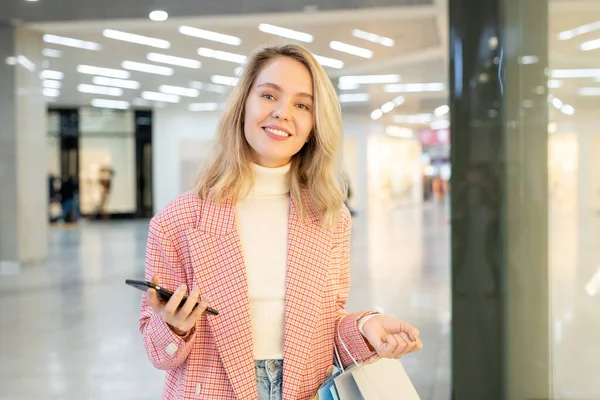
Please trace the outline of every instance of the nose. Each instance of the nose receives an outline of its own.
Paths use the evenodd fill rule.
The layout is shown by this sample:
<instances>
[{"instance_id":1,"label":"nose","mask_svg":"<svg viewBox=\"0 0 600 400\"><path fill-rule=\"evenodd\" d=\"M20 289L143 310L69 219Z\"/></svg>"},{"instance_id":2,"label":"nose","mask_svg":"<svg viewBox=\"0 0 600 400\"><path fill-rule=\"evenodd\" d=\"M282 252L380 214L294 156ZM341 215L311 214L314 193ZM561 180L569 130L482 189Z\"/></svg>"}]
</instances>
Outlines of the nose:
<instances>
[{"instance_id":1,"label":"nose","mask_svg":"<svg viewBox=\"0 0 600 400\"><path fill-rule=\"evenodd\" d=\"M280 101L277 105L273 112L273 117L278 119L285 120L289 120L291 115L291 110L290 112L291 107L288 101Z\"/></svg>"}]
</instances>

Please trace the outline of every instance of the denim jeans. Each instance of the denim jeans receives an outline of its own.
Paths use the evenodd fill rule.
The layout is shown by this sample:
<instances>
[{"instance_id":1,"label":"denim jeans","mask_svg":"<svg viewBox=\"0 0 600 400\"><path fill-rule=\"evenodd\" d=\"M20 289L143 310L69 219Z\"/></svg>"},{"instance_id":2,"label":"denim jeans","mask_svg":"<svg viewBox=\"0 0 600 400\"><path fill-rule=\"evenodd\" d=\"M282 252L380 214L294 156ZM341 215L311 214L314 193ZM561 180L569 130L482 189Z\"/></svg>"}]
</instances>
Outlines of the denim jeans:
<instances>
[{"instance_id":1,"label":"denim jeans","mask_svg":"<svg viewBox=\"0 0 600 400\"><path fill-rule=\"evenodd\" d=\"M257 380L258 396L258 400L282 400L282 394L283 360L257 360L255 363L255 367Z\"/></svg>"}]
</instances>

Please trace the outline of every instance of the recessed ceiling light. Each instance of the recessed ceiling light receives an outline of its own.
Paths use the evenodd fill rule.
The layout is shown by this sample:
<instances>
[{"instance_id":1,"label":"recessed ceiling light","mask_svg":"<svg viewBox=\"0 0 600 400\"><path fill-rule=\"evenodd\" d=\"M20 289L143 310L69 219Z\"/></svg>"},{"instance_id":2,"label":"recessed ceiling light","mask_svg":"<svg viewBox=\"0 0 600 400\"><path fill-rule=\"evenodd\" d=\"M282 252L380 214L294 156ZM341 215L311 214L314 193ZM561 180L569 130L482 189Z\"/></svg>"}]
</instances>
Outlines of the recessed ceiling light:
<instances>
[{"instance_id":1,"label":"recessed ceiling light","mask_svg":"<svg viewBox=\"0 0 600 400\"><path fill-rule=\"evenodd\" d=\"M195 89L175 86L165 85L161 85L158 90L162 93L182 96L189 97L198 97L200 93L198 89Z\"/></svg>"},{"instance_id":2,"label":"recessed ceiling light","mask_svg":"<svg viewBox=\"0 0 600 400\"><path fill-rule=\"evenodd\" d=\"M562 81L558 80L548 80L547 84L548 88L558 88L562 87Z\"/></svg>"},{"instance_id":3,"label":"recessed ceiling light","mask_svg":"<svg viewBox=\"0 0 600 400\"><path fill-rule=\"evenodd\" d=\"M44 88L43 91L43 95L47 97L56 97L60 96L60 90L52 88Z\"/></svg>"},{"instance_id":4,"label":"recessed ceiling light","mask_svg":"<svg viewBox=\"0 0 600 400\"><path fill-rule=\"evenodd\" d=\"M431 122L430 127L431 129L435 130L448 129L450 126L450 121L448 120L437 120L439 121L435 121Z\"/></svg>"},{"instance_id":5,"label":"recessed ceiling light","mask_svg":"<svg viewBox=\"0 0 600 400\"><path fill-rule=\"evenodd\" d=\"M600 69L559 69L551 71L551 78L587 78L600 77Z\"/></svg>"},{"instance_id":6,"label":"recessed ceiling light","mask_svg":"<svg viewBox=\"0 0 600 400\"><path fill-rule=\"evenodd\" d=\"M61 81L53 80L43 80L42 83L43 88L59 89L62 87L62 83Z\"/></svg>"},{"instance_id":7,"label":"recessed ceiling light","mask_svg":"<svg viewBox=\"0 0 600 400\"><path fill-rule=\"evenodd\" d=\"M370 97L368 93L349 93L344 94L340 94L339 97L339 101L343 103L352 102L362 102L369 101Z\"/></svg>"},{"instance_id":8,"label":"recessed ceiling light","mask_svg":"<svg viewBox=\"0 0 600 400\"><path fill-rule=\"evenodd\" d=\"M434 110L434 114L437 116L441 116L446 115L449 111L450 109L448 105L442 105Z\"/></svg>"},{"instance_id":9,"label":"recessed ceiling light","mask_svg":"<svg viewBox=\"0 0 600 400\"><path fill-rule=\"evenodd\" d=\"M387 102L381 106L381 111L384 113L388 113L394 109L395 107L393 102Z\"/></svg>"},{"instance_id":10,"label":"recessed ceiling light","mask_svg":"<svg viewBox=\"0 0 600 400\"><path fill-rule=\"evenodd\" d=\"M573 116L575 113L575 109L571 105L565 104L561 109L562 112L566 115Z\"/></svg>"},{"instance_id":11,"label":"recessed ceiling light","mask_svg":"<svg viewBox=\"0 0 600 400\"><path fill-rule=\"evenodd\" d=\"M436 92L443 91L445 87L443 83L414 83L412 84L390 84L384 86L384 91L391 93L399 93L403 92L407 93L432 92Z\"/></svg>"},{"instance_id":12,"label":"recessed ceiling light","mask_svg":"<svg viewBox=\"0 0 600 400\"><path fill-rule=\"evenodd\" d=\"M188 109L191 111L215 111L219 109L219 104L217 103L193 103L189 105Z\"/></svg>"},{"instance_id":13,"label":"recessed ceiling light","mask_svg":"<svg viewBox=\"0 0 600 400\"><path fill-rule=\"evenodd\" d=\"M77 90L82 93L101 94L101 95L114 96L118 97L123 95L123 90L119 88L99 86L86 84L81 84L77 86Z\"/></svg>"},{"instance_id":14,"label":"recessed ceiling light","mask_svg":"<svg viewBox=\"0 0 600 400\"><path fill-rule=\"evenodd\" d=\"M93 99L90 104L94 107L104 108L119 109L128 109L130 105L129 102L125 101L116 100L100 99Z\"/></svg>"},{"instance_id":15,"label":"recessed ceiling light","mask_svg":"<svg viewBox=\"0 0 600 400\"><path fill-rule=\"evenodd\" d=\"M99 76L95 76L92 81L96 85L107 86L130 89L139 89L140 83L136 81L130 80L119 79L109 78Z\"/></svg>"},{"instance_id":16,"label":"recessed ceiling light","mask_svg":"<svg viewBox=\"0 0 600 400\"><path fill-rule=\"evenodd\" d=\"M45 47L42 51L42 54L46 57L56 58L60 58L62 56L62 52L58 50L46 48Z\"/></svg>"},{"instance_id":17,"label":"recessed ceiling light","mask_svg":"<svg viewBox=\"0 0 600 400\"><path fill-rule=\"evenodd\" d=\"M394 122L398 123L415 124L425 124L430 123L433 119L433 114L416 114L412 115L394 115L393 118Z\"/></svg>"},{"instance_id":18,"label":"recessed ceiling light","mask_svg":"<svg viewBox=\"0 0 600 400\"><path fill-rule=\"evenodd\" d=\"M394 41L393 39L368 32L358 29L354 29L351 34L355 37L362 39L388 47L394 47Z\"/></svg>"},{"instance_id":19,"label":"recessed ceiling light","mask_svg":"<svg viewBox=\"0 0 600 400\"><path fill-rule=\"evenodd\" d=\"M383 112L381 109L376 109L378 110L374 110L371 114L371 118L372 120L376 120L382 117L384 113Z\"/></svg>"},{"instance_id":20,"label":"recessed ceiling light","mask_svg":"<svg viewBox=\"0 0 600 400\"><path fill-rule=\"evenodd\" d=\"M174 72L172 68L136 62L130 61L124 61L121 66L125 69L136 71L161 75L168 76L172 76Z\"/></svg>"},{"instance_id":21,"label":"recessed ceiling light","mask_svg":"<svg viewBox=\"0 0 600 400\"><path fill-rule=\"evenodd\" d=\"M394 74L386 74L382 75L370 75L348 76L343 76L339 78L339 83L350 84L374 84L381 83L379 84L390 83L394 83L399 82L401 78L400 75Z\"/></svg>"},{"instance_id":22,"label":"recessed ceiling light","mask_svg":"<svg viewBox=\"0 0 600 400\"><path fill-rule=\"evenodd\" d=\"M588 51L598 49L600 48L600 39L595 39L597 40L593 40L582 43L579 47L581 51Z\"/></svg>"},{"instance_id":23,"label":"recessed ceiling light","mask_svg":"<svg viewBox=\"0 0 600 400\"><path fill-rule=\"evenodd\" d=\"M344 67L344 63L340 60L335 59L314 54L313 55L317 61L318 62L323 66L339 69L343 68Z\"/></svg>"},{"instance_id":24,"label":"recessed ceiling light","mask_svg":"<svg viewBox=\"0 0 600 400\"><path fill-rule=\"evenodd\" d=\"M592 32L596 30L600 30L600 21L580 26L570 30L560 32L558 36L560 40L568 40L577 36Z\"/></svg>"},{"instance_id":25,"label":"recessed ceiling light","mask_svg":"<svg viewBox=\"0 0 600 400\"><path fill-rule=\"evenodd\" d=\"M578 91L579 95L584 96L600 96L600 87L587 87L585 88L580 88Z\"/></svg>"},{"instance_id":26,"label":"recessed ceiling light","mask_svg":"<svg viewBox=\"0 0 600 400\"><path fill-rule=\"evenodd\" d=\"M314 39L312 35L302 32L269 24L261 23L258 27L259 30L265 33L272 34L278 36L296 40L308 43L312 43Z\"/></svg>"},{"instance_id":27,"label":"recessed ceiling light","mask_svg":"<svg viewBox=\"0 0 600 400\"><path fill-rule=\"evenodd\" d=\"M164 102L173 103L177 103L180 101L180 97L176 95L168 94L154 92L144 91L146 92L142 92L141 97L144 99L148 100Z\"/></svg>"},{"instance_id":28,"label":"recessed ceiling light","mask_svg":"<svg viewBox=\"0 0 600 400\"><path fill-rule=\"evenodd\" d=\"M49 43L71 47L80 48L82 49L98 51L102 49L101 45L97 43L76 39L48 34L43 35L43 42Z\"/></svg>"},{"instance_id":29,"label":"recessed ceiling light","mask_svg":"<svg viewBox=\"0 0 600 400\"><path fill-rule=\"evenodd\" d=\"M199 69L202 65L200 61L186 58L172 56L161 54L153 53L149 53L146 58L150 61L179 66L195 69Z\"/></svg>"},{"instance_id":30,"label":"recessed ceiling light","mask_svg":"<svg viewBox=\"0 0 600 400\"><path fill-rule=\"evenodd\" d=\"M61 80L64 78L64 73L57 71L49 70L45 70L41 72L40 76L42 79L46 79Z\"/></svg>"},{"instance_id":31,"label":"recessed ceiling light","mask_svg":"<svg viewBox=\"0 0 600 400\"><path fill-rule=\"evenodd\" d=\"M179 31L180 33L185 35L203 39L231 45L239 46L243 41L238 37L201 29L187 26L180 26Z\"/></svg>"},{"instance_id":32,"label":"recessed ceiling light","mask_svg":"<svg viewBox=\"0 0 600 400\"><path fill-rule=\"evenodd\" d=\"M247 57L243 55L216 50L208 48L198 48L198 54L204 57L217 59L241 64L245 62Z\"/></svg>"},{"instance_id":33,"label":"recessed ceiling light","mask_svg":"<svg viewBox=\"0 0 600 400\"><path fill-rule=\"evenodd\" d=\"M204 90L213 92L218 93L224 93L227 91L227 87L218 84L208 83L204 83L195 81L191 81L193 82L190 82L190 87L200 90Z\"/></svg>"},{"instance_id":34,"label":"recessed ceiling light","mask_svg":"<svg viewBox=\"0 0 600 400\"><path fill-rule=\"evenodd\" d=\"M149 17L152 21L161 22L167 20L169 15L168 14L167 12L160 10L154 10L156 11L152 11L149 15Z\"/></svg>"},{"instance_id":35,"label":"recessed ceiling light","mask_svg":"<svg viewBox=\"0 0 600 400\"><path fill-rule=\"evenodd\" d=\"M369 59L373 57L373 52L370 50L355 46L344 43L337 41L331 41L329 45L331 49L338 51L343 52L354 55L364 58L369 58Z\"/></svg>"},{"instance_id":36,"label":"recessed ceiling light","mask_svg":"<svg viewBox=\"0 0 600 400\"><path fill-rule=\"evenodd\" d=\"M349 83L339 82L338 85L338 89L343 90L355 90L360 88L360 84L356 83Z\"/></svg>"},{"instance_id":37,"label":"recessed ceiling light","mask_svg":"<svg viewBox=\"0 0 600 400\"><path fill-rule=\"evenodd\" d=\"M234 77L223 76L219 75L214 75L211 77L211 81L216 84L231 86L234 86L238 84L239 79Z\"/></svg>"},{"instance_id":38,"label":"recessed ceiling light","mask_svg":"<svg viewBox=\"0 0 600 400\"><path fill-rule=\"evenodd\" d=\"M77 72L84 74L104 76L114 78L125 79L129 78L130 74L128 71L119 70L115 69L98 67L86 65L77 65Z\"/></svg>"},{"instance_id":39,"label":"recessed ceiling light","mask_svg":"<svg viewBox=\"0 0 600 400\"><path fill-rule=\"evenodd\" d=\"M102 33L103 36L109 38L117 40L155 47L163 49L169 49L171 45L169 41L164 40L130 33L109 29L105 29Z\"/></svg>"}]
</instances>

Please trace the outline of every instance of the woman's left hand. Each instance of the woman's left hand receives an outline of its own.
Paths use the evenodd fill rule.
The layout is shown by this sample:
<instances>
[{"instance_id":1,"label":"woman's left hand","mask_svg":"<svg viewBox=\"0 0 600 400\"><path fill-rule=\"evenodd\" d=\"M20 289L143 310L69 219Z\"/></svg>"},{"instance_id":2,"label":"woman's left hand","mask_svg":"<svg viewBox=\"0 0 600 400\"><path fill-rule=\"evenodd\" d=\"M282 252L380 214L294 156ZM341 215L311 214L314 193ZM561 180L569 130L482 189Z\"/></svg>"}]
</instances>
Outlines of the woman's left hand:
<instances>
[{"instance_id":1,"label":"woman's left hand","mask_svg":"<svg viewBox=\"0 0 600 400\"><path fill-rule=\"evenodd\" d=\"M414 352L423 348L423 344L419 338L419 330L407 323L386 315L378 315L369 319L362 327L365 337L380 357L398 359L407 354Z\"/></svg>"}]
</instances>

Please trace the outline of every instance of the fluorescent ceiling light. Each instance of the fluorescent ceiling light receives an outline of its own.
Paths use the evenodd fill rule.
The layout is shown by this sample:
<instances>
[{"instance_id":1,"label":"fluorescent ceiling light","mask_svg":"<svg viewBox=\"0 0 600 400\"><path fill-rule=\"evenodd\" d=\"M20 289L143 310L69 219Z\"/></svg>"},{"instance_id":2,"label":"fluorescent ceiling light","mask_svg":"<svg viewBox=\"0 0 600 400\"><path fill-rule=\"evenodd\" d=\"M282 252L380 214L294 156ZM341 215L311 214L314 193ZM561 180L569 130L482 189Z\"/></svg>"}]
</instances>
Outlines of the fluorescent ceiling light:
<instances>
[{"instance_id":1,"label":"fluorescent ceiling light","mask_svg":"<svg viewBox=\"0 0 600 400\"><path fill-rule=\"evenodd\" d=\"M433 119L433 114L416 114L412 115L394 115L393 118L394 122L398 123L417 124L425 124L430 123Z\"/></svg>"},{"instance_id":2,"label":"fluorescent ceiling light","mask_svg":"<svg viewBox=\"0 0 600 400\"><path fill-rule=\"evenodd\" d=\"M210 31L192 27L186 26L180 26L179 31L180 33L185 35L203 39L231 45L239 46L243 41L238 37L233 36Z\"/></svg>"},{"instance_id":3,"label":"fluorescent ceiling light","mask_svg":"<svg viewBox=\"0 0 600 400\"><path fill-rule=\"evenodd\" d=\"M565 104L561 109L562 112L567 115L572 116L575 114L575 110L571 105Z\"/></svg>"},{"instance_id":4,"label":"fluorescent ceiling light","mask_svg":"<svg viewBox=\"0 0 600 400\"><path fill-rule=\"evenodd\" d=\"M551 71L551 78L587 78L600 77L600 69L559 69Z\"/></svg>"},{"instance_id":5,"label":"fluorescent ceiling light","mask_svg":"<svg viewBox=\"0 0 600 400\"><path fill-rule=\"evenodd\" d=\"M559 80L548 80L547 84L548 88L558 88L562 87L562 82Z\"/></svg>"},{"instance_id":6,"label":"fluorescent ceiling light","mask_svg":"<svg viewBox=\"0 0 600 400\"><path fill-rule=\"evenodd\" d=\"M596 30L600 30L600 21L580 26L570 30L560 32L558 36L560 40L568 40L581 35L592 32Z\"/></svg>"},{"instance_id":7,"label":"fluorescent ceiling light","mask_svg":"<svg viewBox=\"0 0 600 400\"><path fill-rule=\"evenodd\" d=\"M105 37L117 40L143 45L164 49L169 49L171 46L170 42L165 40L150 37L109 29L105 29L102 33Z\"/></svg>"},{"instance_id":8,"label":"fluorescent ceiling light","mask_svg":"<svg viewBox=\"0 0 600 400\"><path fill-rule=\"evenodd\" d=\"M381 111L384 113L388 113L394 109L395 107L394 103L390 101L386 103L381 106Z\"/></svg>"},{"instance_id":9,"label":"fluorescent ceiling light","mask_svg":"<svg viewBox=\"0 0 600 400\"><path fill-rule=\"evenodd\" d=\"M387 135L394 137L402 138L407 139L411 139L415 136L414 135L413 131L411 129L404 127L400 127L391 125L386 127L386 131Z\"/></svg>"},{"instance_id":10,"label":"fluorescent ceiling light","mask_svg":"<svg viewBox=\"0 0 600 400\"><path fill-rule=\"evenodd\" d=\"M373 57L373 52L370 50L355 46L344 43L337 41L331 41L329 45L331 49L338 51L343 52L354 55L364 58L369 58L369 59Z\"/></svg>"},{"instance_id":11,"label":"fluorescent ceiling light","mask_svg":"<svg viewBox=\"0 0 600 400\"><path fill-rule=\"evenodd\" d=\"M443 91L445 87L443 83L415 83L411 84L391 84L384 86L384 91L392 93L397 92L415 93L422 92L434 92Z\"/></svg>"},{"instance_id":12,"label":"fluorescent ceiling light","mask_svg":"<svg viewBox=\"0 0 600 400\"><path fill-rule=\"evenodd\" d=\"M600 96L600 87L588 87L586 88L580 88L578 91L579 95L584 96Z\"/></svg>"},{"instance_id":13,"label":"fluorescent ceiling light","mask_svg":"<svg viewBox=\"0 0 600 400\"><path fill-rule=\"evenodd\" d=\"M399 82L401 78L400 75L392 74L388 74L386 75L373 75L351 76L343 76L339 78L339 83L350 84L379 84L394 83Z\"/></svg>"},{"instance_id":14,"label":"fluorescent ceiling light","mask_svg":"<svg viewBox=\"0 0 600 400\"><path fill-rule=\"evenodd\" d=\"M339 97L339 101L343 103L352 102L362 102L369 101L370 97L368 93L353 93L349 94L340 94Z\"/></svg>"},{"instance_id":15,"label":"fluorescent ceiling light","mask_svg":"<svg viewBox=\"0 0 600 400\"><path fill-rule=\"evenodd\" d=\"M43 80L42 83L43 88L59 89L62 87L62 83L61 81L53 80Z\"/></svg>"},{"instance_id":16,"label":"fluorescent ceiling light","mask_svg":"<svg viewBox=\"0 0 600 400\"><path fill-rule=\"evenodd\" d=\"M393 47L395 43L393 39L365 31L358 29L354 29L351 34L355 37L362 39L388 47Z\"/></svg>"},{"instance_id":17,"label":"fluorescent ceiling light","mask_svg":"<svg viewBox=\"0 0 600 400\"><path fill-rule=\"evenodd\" d=\"M47 97L56 97L60 96L60 92L58 89L50 88L44 88L43 91L43 95Z\"/></svg>"},{"instance_id":18,"label":"fluorescent ceiling light","mask_svg":"<svg viewBox=\"0 0 600 400\"><path fill-rule=\"evenodd\" d=\"M258 29L262 32L278 36L296 40L308 43L312 43L314 39L312 35L306 33L285 28L263 23L260 23Z\"/></svg>"},{"instance_id":19,"label":"fluorescent ceiling light","mask_svg":"<svg viewBox=\"0 0 600 400\"><path fill-rule=\"evenodd\" d=\"M600 48L600 39L595 39L597 40L593 40L582 43L579 47L581 51L588 51L598 49Z\"/></svg>"},{"instance_id":20,"label":"fluorescent ceiling light","mask_svg":"<svg viewBox=\"0 0 600 400\"><path fill-rule=\"evenodd\" d=\"M341 90L355 90L360 88L360 84L356 83L347 83L339 82L338 84L338 88Z\"/></svg>"},{"instance_id":21,"label":"fluorescent ceiling light","mask_svg":"<svg viewBox=\"0 0 600 400\"><path fill-rule=\"evenodd\" d=\"M392 100L392 104L393 103L395 107L397 107L401 105L405 102L405 98L402 96L398 96Z\"/></svg>"},{"instance_id":22,"label":"fluorescent ceiling light","mask_svg":"<svg viewBox=\"0 0 600 400\"><path fill-rule=\"evenodd\" d=\"M43 79L62 80L64 78L64 74L62 72L50 70L45 70L41 72L40 77Z\"/></svg>"},{"instance_id":23,"label":"fluorescent ceiling light","mask_svg":"<svg viewBox=\"0 0 600 400\"><path fill-rule=\"evenodd\" d=\"M191 81L189 86L195 89L209 91L217 93L224 93L227 91L227 87L221 85L209 83L204 83L195 81Z\"/></svg>"},{"instance_id":24,"label":"fluorescent ceiling light","mask_svg":"<svg viewBox=\"0 0 600 400\"><path fill-rule=\"evenodd\" d=\"M564 103L559 99L554 97L551 101L553 106L558 109L560 110L564 105Z\"/></svg>"},{"instance_id":25,"label":"fluorescent ceiling light","mask_svg":"<svg viewBox=\"0 0 600 400\"><path fill-rule=\"evenodd\" d=\"M135 98L132 103L133 105L143 107L147 107L151 105L151 102L140 98Z\"/></svg>"},{"instance_id":26,"label":"fluorescent ceiling light","mask_svg":"<svg viewBox=\"0 0 600 400\"><path fill-rule=\"evenodd\" d=\"M198 48L198 54L204 57L217 59L241 64L245 62L247 57L243 55L216 50L211 49L207 48Z\"/></svg>"},{"instance_id":27,"label":"fluorescent ceiling light","mask_svg":"<svg viewBox=\"0 0 600 400\"><path fill-rule=\"evenodd\" d=\"M32 72L36 70L36 65L26 57L22 55L20 55L16 57L16 62L23 67L28 70Z\"/></svg>"},{"instance_id":28,"label":"fluorescent ceiling light","mask_svg":"<svg viewBox=\"0 0 600 400\"><path fill-rule=\"evenodd\" d=\"M98 51L102 49L101 45L97 43L85 41L80 40L71 38L58 36L49 34L43 35L43 39L46 43L50 43L70 47L80 48L82 49Z\"/></svg>"},{"instance_id":29,"label":"fluorescent ceiling light","mask_svg":"<svg viewBox=\"0 0 600 400\"><path fill-rule=\"evenodd\" d=\"M106 68L84 65L77 65L77 72L84 74L105 76L107 77L125 79L129 78L130 74L128 71Z\"/></svg>"},{"instance_id":30,"label":"fluorescent ceiling light","mask_svg":"<svg viewBox=\"0 0 600 400\"><path fill-rule=\"evenodd\" d=\"M140 83L136 81L130 80L126 80L110 78L102 77L97 76L92 79L92 81L95 85L115 87L121 88L132 89L139 89Z\"/></svg>"},{"instance_id":31,"label":"fluorescent ceiling light","mask_svg":"<svg viewBox=\"0 0 600 400\"><path fill-rule=\"evenodd\" d=\"M211 77L211 81L216 84L231 86L235 86L238 82L238 78L218 75L214 75Z\"/></svg>"},{"instance_id":32,"label":"fluorescent ceiling light","mask_svg":"<svg viewBox=\"0 0 600 400\"><path fill-rule=\"evenodd\" d=\"M60 58L62 56L62 52L58 50L46 48L45 47L42 51L42 54L46 57L56 58Z\"/></svg>"},{"instance_id":33,"label":"fluorescent ceiling light","mask_svg":"<svg viewBox=\"0 0 600 400\"><path fill-rule=\"evenodd\" d=\"M201 61L186 58L178 57L167 55L155 53L149 53L146 58L150 61L179 66L195 69L199 69L201 66Z\"/></svg>"},{"instance_id":34,"label":"fluorescent ceiling light","mask_svg":"<svg viewBox=\"0 0 600 400\"><path fill-rule=\"evenodd\" d=\"M317 61L318 62L323 66L339 69L340 69L344 67L344 63L340 60L335 59L317 55L313 53L313 55Z\"/></svg>"},{"instance_id":35,"label":"fluorescent ceiling light","mask_svg":"<svg viewBox=\"0 0 600 400\"><path fill-rule=\"evenodd\" d=\"M123 90L119 88L91 85L85 84L81 84L76 87L79 92L85 93L98 94L112 96L123 96Z\"/></svg>"},{"instance_id":36,"label":"fluorescent ceiling light","mask_svg":"<svg viewBox=\"0 0 600 400\"><path fill-rule=\"evenodd\" d=\"M523 65L530 65L535 64L539 62L539 57L534 55L527 55L519 58L519 63Z\"/></svg>"},{"instance_id":37,"label":"fluorescent ceiling light","mask_svg":"<svg viewBox=\"0 0 600 400\"><path fill-rule=\"evenodd\" d=\"M450 109L448 105L442 105L434 110L434 114L439 117L440 116L446 115L449 111Z\"/></svg>"},{"instance_id":38,"label":"fluorescent ceiling light","mask_svg":"<svg viewBox=\"0 0 600 400\"><path fill-rule=\"evenodd\" d=\"M153 21L160 22L165 21L167 20L169 15L168 14L167 12L160 10L154 10L156 11L152 11L149 15L149 18Z\"/></svg>"},{"instance_id":39,"label":"fluorescent ceiling light","mask_svg":"<svg viewBox=\"0 0 600 400\"><path fill-rule=\"evenodd\" d=\"M158 66L150 64L128 61L122 62L122 67L125 69L155 74L167 76L173 76L173 69L168 67Z\"/></svg>"},{"instance_id":40,"label":"fluorescent ceiling light","mask_svg":"<svg viewBox=\"0 0 600 400\"><path fill-rule=\"evenodd\" d=\"M195 89L175 86L165 85L160 85L158 90L162 93L182 96L189 97L198 97L200 93L199 94L199 90Z\"/></svg>"},{"instance_id":41,"label":"fluorescent ceiling light","mask_svg":"<svg viewBox=\"0 0 600 400\"><path fill-rule=\"evenodd\" d=\"M437 120L439 121L435 121L431 122L430 127L430 128L434 130L447 129L450 127L450 121L448 120Z\"/></svg>"},{"instance_id":42,"label":"fluorescent ceiling light","mask_svg":"<svg viewBox=\"0 0 600 400\"><path fill-rule=\"evenodd\" d=\"M127 101L114 100L102 99L93 99L90 104L94 107L104 108L121 109L128 109L130 105Z\"/></svg>"},{"instance_id":43,"label":"fluorescent ceiling light","mask_svg":"<svg viewBox=\"0 0 600 400\"><path fill-rule=\"evenodd\" d=\"M373 120L377 120L382 117L384 113L379 109L375 110L371 113L371 119Z\"/></svg>"},{"instance_id":44,"label":"fluorescent ceiling light","mask_svg":"<svg viewBox=\"0 0 600 400\"><path fill-rule=\"evenodd\" d=\"M155 101L174 103L178 103L180 101L180 97L176 95L168 94L154 92L144 91L146 92L142 92L141 96L143 99Z\"/></svg>"},{"instance_id":45,"label":"fluorescent ceiling light","mask_svg":"<svg viewBox=\"0 0 600 400\"><path fill-rule=\"evenodd\" d=\"M217 103L193 103L189 105L188 109L191 111L215 111L219 109L219 104Z\"/></svg>"}]
</instances>

